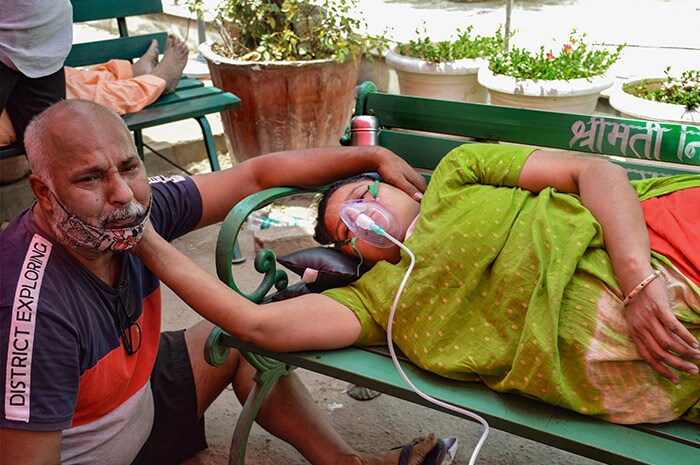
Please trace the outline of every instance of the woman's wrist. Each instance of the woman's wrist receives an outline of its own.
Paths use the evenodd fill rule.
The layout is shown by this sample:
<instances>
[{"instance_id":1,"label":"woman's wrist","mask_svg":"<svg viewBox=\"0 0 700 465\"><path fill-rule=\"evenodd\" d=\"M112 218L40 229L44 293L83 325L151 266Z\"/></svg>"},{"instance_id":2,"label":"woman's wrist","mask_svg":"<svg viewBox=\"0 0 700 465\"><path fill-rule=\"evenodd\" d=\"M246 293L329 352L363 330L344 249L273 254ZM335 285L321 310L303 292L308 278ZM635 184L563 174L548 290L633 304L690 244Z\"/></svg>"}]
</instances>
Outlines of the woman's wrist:
<instances>
[{"instance_id":1,"label":"woman's wrist","mask_svg":"<svg viewBox=\"0 0 700 465\"><path fill-rule=\"evenodd\" d=\"M615 267L615 272L618 277L618 282L624 296L628 296L637 285L654 271L650 261L650 255L649 255L642 259L641 259L636 256L629 256L627 259L623 260L619 267Z\"/></svg>"}]
</instances>

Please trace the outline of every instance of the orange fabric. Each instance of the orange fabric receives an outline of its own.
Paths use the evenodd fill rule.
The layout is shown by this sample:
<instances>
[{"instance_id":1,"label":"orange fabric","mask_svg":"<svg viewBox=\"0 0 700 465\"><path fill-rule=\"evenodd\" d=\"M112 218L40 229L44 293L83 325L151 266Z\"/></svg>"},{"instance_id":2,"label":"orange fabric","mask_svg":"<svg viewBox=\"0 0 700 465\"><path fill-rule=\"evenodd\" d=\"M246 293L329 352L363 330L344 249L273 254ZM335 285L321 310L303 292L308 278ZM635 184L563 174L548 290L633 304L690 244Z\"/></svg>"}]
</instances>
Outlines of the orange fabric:
<instances>
[{"instance_id":1,"label":"orange fabric","mask_svg":"<svg viewBox=\"0 0 700 465\"><path fill-rule=\"evenodd\" d=\"M103 105L120 114L129 113L139 111L156 100L162 93L165 88L166 83L164 79L148 74L133 77L131 63L125 60L111 60L88 70L80 70L65 66L67 98L90 100ZM0 115L0 146L12 144L16 139L16 135L6 111Z\"/></svg>"},{"instance_id":2,"label":"orange fabric","mask_svg":"<svg viewBox=\"0 0 700 465\"><path fill-rule=\"evenodd\" d=\"M152 75L141 75L133 78L131 64L126 60L110 60L109 62L88 70L82 70L66 67L66 84L67 98L74 98L94 101L107 107L120 114L138 111L155 101L162 93L166 84L164 80Z\"/></svg>"},{"instance_id":3,"label":"orange fabric","mask_svg":"<svg viewBox=\"0 0 700 465\"><path fill-rule=\"evenodd\" d=\"M700 230L697 226L697 219L700 215L700 187L681 190L665 195L648 199L642 202L642 206L651 242L651 249L665 256L688 278L700 287Z\"/></svg>"}]
</instances>

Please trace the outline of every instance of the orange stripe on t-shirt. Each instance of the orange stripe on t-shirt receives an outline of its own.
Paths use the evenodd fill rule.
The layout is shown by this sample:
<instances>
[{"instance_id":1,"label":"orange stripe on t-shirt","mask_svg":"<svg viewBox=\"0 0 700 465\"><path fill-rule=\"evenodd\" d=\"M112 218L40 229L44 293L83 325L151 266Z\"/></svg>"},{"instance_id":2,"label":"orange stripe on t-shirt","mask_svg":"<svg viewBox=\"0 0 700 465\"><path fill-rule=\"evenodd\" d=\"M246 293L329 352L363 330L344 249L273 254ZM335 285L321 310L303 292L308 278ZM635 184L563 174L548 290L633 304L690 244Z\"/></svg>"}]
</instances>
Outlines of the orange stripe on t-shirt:
<instances>
[{"instance_id":1,"label":"orange stripe on t-shirt","mask_svg":"<svg viewBox=\"0 0 700 465\"><path fill-rule=\"evenodd\" d=\"M665 256L685 276L700 287L700 231L698 224L700 220L700 187L681 190L661 196L648 199L642 202L642 206L650 238L652 250Z\"/></svg>"},{"instance_id":2,"label":"orange stripe on t-shirt","mask_svg":"<svg viewBox=\"0 0 700 465\"><path fill-rule=\"evenodd\" d=\"M143 300L143 312L138 321L141 328L142 345L132 357L128 355L121 344L102 358L96 365L81 376L77 402L72 427L92 422L102 417L117 408L145 385L150 377L155 361L159 343L161 319L161 292L160 287Z\"/></svg>"}]
</instances>

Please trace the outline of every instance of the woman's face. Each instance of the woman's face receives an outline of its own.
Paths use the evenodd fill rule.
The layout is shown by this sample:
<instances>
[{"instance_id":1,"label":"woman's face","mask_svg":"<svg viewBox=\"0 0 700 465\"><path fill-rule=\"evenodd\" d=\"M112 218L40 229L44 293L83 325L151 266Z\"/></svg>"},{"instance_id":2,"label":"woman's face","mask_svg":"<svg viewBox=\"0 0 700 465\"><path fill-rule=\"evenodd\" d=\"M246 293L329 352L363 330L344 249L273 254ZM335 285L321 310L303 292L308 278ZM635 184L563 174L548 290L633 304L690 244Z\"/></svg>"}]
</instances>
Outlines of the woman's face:
<instances>
[{"instance_id":1,"label":"woman's face","mask_svg":"<svg viewBox=\"0 0 700 465\"><path fill-rule=\"evenodd\" d=\"M344 201L362 199L369 200L373 198L367 186L374 184L370 179L344 185L337 189L329 199L324 220L327 230L335 242L339 242L353 238L354 234L340 218L340 208ZM400 234L395 238L403 242L408 227L419 213L420 203L401 190L385 183L379 183L377 199L396 214L401 224ZM400 250L396 245L389 248L379 248L358 238L355 245L366 262L375 263L381 260L397 263L400 258ZM350 243L341 246L342 251L351 256L357 256Z\"/></svg>"}]
</instances>

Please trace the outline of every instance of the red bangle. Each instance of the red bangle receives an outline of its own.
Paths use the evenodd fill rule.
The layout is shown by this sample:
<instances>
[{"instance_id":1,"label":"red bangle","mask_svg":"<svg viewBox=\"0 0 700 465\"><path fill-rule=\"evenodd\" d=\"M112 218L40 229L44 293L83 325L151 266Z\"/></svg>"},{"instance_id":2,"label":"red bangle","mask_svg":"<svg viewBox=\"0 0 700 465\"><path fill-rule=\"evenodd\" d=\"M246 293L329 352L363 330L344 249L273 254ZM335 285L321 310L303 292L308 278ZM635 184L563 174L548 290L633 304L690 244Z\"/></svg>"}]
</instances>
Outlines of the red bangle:
<instances>
[{"instance_id":1,"label":"red bangle","mask_svg":"<svg viewBox=\"0 0 700 465\"><path fill-rule=\"evenodd\" d=\"M637 294L651 282L661 274L661 270L656 270L648 276L643 280L626 296L622 302L623 306L627 306Z\"/></svg>"}]
</instances>

